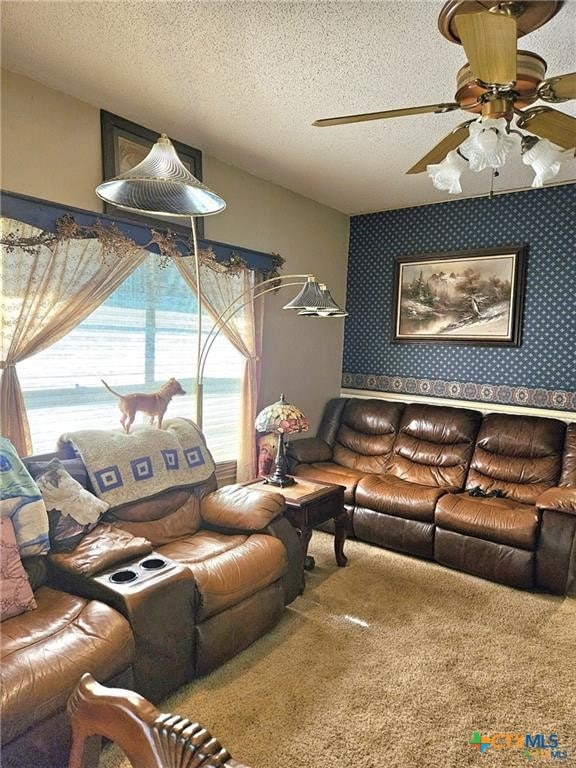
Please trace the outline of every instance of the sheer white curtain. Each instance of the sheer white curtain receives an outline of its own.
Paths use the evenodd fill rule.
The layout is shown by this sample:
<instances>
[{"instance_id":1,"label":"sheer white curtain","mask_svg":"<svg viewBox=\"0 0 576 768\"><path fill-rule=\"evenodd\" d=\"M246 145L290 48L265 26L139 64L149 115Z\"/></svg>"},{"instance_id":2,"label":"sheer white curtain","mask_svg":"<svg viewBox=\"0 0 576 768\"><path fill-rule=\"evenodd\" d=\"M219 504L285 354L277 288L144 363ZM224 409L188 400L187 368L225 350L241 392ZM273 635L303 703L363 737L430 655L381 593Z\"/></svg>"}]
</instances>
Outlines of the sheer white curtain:
<instances>
[{"instance_id":1,"label":"sheer white curtain","mask_svg":"<svg viewBox=\"0 0 576 768\"><path fill-rule=\"evenodd\" d=\"M260 360L262 345L262 326L263 304L260 300L255 302L248 300L256 284L256 274L251 270L243 270L237 274L222 274L202 265L200 272L202 299L205 307L215 319L238 298L237 306L242 308L232 315L226 315L228 319L221 331L244 358L244 368L241 389L241 409L237 451L237 478L239 482L253 478L256 472L256 449L254 423L257 413L257 406L260 381ZM175 264L186 281L195 292L197 291L193 258L175 259Z\"/></svg>"},{"instance_id":2,"label":"sheer white curtain","mask_svg":"<svg viewBox=\"0 0 576 768\"><path fill-rule=\"evenodd\" d=\"M16 370L17 363L55 343L97 308L147 256L147 251L137 247L120 258L108 253L97 238L64 240L50 247L42 246L31 251L21 247L2 247L0 277L2 285L2 303L0 311L0 422L3 435L9 438L21 456L32 451L29 426L22 392ZM2 238L14 232L21 238L32 238L39 235L42 231L24 223L3 217L0 222Z\"/></svg>"}]
</instances>

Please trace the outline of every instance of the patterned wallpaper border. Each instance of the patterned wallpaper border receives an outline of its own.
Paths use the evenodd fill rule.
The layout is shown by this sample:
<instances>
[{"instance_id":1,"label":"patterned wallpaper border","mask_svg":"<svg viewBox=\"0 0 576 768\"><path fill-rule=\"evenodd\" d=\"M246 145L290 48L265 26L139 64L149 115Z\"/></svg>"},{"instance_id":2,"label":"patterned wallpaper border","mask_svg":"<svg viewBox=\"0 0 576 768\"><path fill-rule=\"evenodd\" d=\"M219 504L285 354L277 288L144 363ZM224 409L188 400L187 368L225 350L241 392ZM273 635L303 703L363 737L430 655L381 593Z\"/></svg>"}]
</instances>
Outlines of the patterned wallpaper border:
<instances>
[{"instance_id":1,"label":"patterned wallpaper border","mask_svg":"<svg viewBox=\"0 0 576 768\"><path fill-rule=\"evenodd\" d=\"M342 373L342 387L378 391L439 397L499 404L551 409L562 411L576 411L576 393L562 390L550 390L539 388L516 387L505 385L487 384L406 377L371 374Z\"/></svg>"}]
</instances>

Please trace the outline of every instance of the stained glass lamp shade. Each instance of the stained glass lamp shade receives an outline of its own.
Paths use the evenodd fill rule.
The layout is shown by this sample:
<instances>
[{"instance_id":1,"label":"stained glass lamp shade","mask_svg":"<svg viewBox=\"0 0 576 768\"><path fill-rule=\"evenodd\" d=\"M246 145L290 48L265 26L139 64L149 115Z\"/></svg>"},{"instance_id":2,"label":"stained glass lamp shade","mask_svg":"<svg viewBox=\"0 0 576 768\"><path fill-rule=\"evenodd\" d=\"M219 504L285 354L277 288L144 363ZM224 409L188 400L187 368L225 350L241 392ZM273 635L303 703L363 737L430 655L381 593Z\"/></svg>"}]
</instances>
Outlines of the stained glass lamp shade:
<instances>
[{"instance_id":1,"label":"stained glass lamp shade","mask_svg":"<svg viewBox=\"0 0 576 768\"><path fill-rule=\"evenodd\" d=\"M264 480L269 484L280 487L284 487L294 484L294 478L287 475L287 465L285 451L285 435L308 431L309 427L308 422L302 411L292 404L287 402L283 393L280 400L262 410L258 415L255 422L255 428L258 432L275 433L279 435L274 474Z\"/></svg>"}]
</instances>

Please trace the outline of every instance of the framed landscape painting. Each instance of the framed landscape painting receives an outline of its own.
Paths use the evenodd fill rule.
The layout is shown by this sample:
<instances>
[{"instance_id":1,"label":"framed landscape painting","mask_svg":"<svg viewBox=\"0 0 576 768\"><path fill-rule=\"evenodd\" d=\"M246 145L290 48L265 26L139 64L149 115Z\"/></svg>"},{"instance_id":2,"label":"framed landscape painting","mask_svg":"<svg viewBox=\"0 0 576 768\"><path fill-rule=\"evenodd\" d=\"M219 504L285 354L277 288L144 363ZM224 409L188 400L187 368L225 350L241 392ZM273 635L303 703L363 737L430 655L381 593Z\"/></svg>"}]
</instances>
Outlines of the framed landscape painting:
<instances>
[{"instance_id":1,"label":"framed landscape painting","mask_svg":"<svg viewBox=\"0 0 576 768\"><path fill-rule=\"evenodd\" d=\"M160 134L101 109L102 167L104 180L112 178L131 169L144 159L158 138ZM169 225L169 229L179 231L183 234L190 234L190 221L185 217L161 217L155 218L119 208L104 202L104 212L108 214L116 214L121 217L131 219L160 229ZM202 181L202 151L170 139L182 163L198 180ZM196 226L199 238L204 236L203 217L196 217Z\"/></svg>"},{"instance_id":2,"label":"framed landscape painting","mask_svg":"<svg viewBox=\"0 0 576 768\"><path fill-rule=\"evenodd\" d=\"M521 338L521 323L524 293L526 245L515 245L482 250L453 253L436 253L396 258L393 301L394 311L393 342L428 342L485 345L519 346Z\"/></svg>"}]
</instances>

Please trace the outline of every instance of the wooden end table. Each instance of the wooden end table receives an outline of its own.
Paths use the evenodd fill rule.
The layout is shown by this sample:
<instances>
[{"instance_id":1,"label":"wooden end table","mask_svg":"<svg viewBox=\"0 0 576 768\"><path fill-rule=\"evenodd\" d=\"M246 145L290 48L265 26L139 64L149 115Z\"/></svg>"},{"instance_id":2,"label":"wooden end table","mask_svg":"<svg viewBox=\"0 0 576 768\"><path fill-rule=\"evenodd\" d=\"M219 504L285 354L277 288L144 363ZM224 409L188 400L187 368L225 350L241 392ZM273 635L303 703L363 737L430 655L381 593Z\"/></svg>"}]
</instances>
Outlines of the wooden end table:
<instances>
[{"instance_id":1,"label":"wooden end table","mask_svg":"<svg viewBox=\"0 0 576 768\"><path fill-rule=\"evenodd\" d=\"M333 518L335 525L334 549L336 562L339 567L344 567L348 561L343 551L348 525L347 514L344 508L344 486L313 481L302 478L295 478L295 484L282 488L268 484L261 479L251 481L245 484L258 491L279 493L284 496L287 508L285 516L299 534L305 558L305 570L312 570L315 565L314 558L307 554L313 527Z\"/></svg>"}]
</instances>

